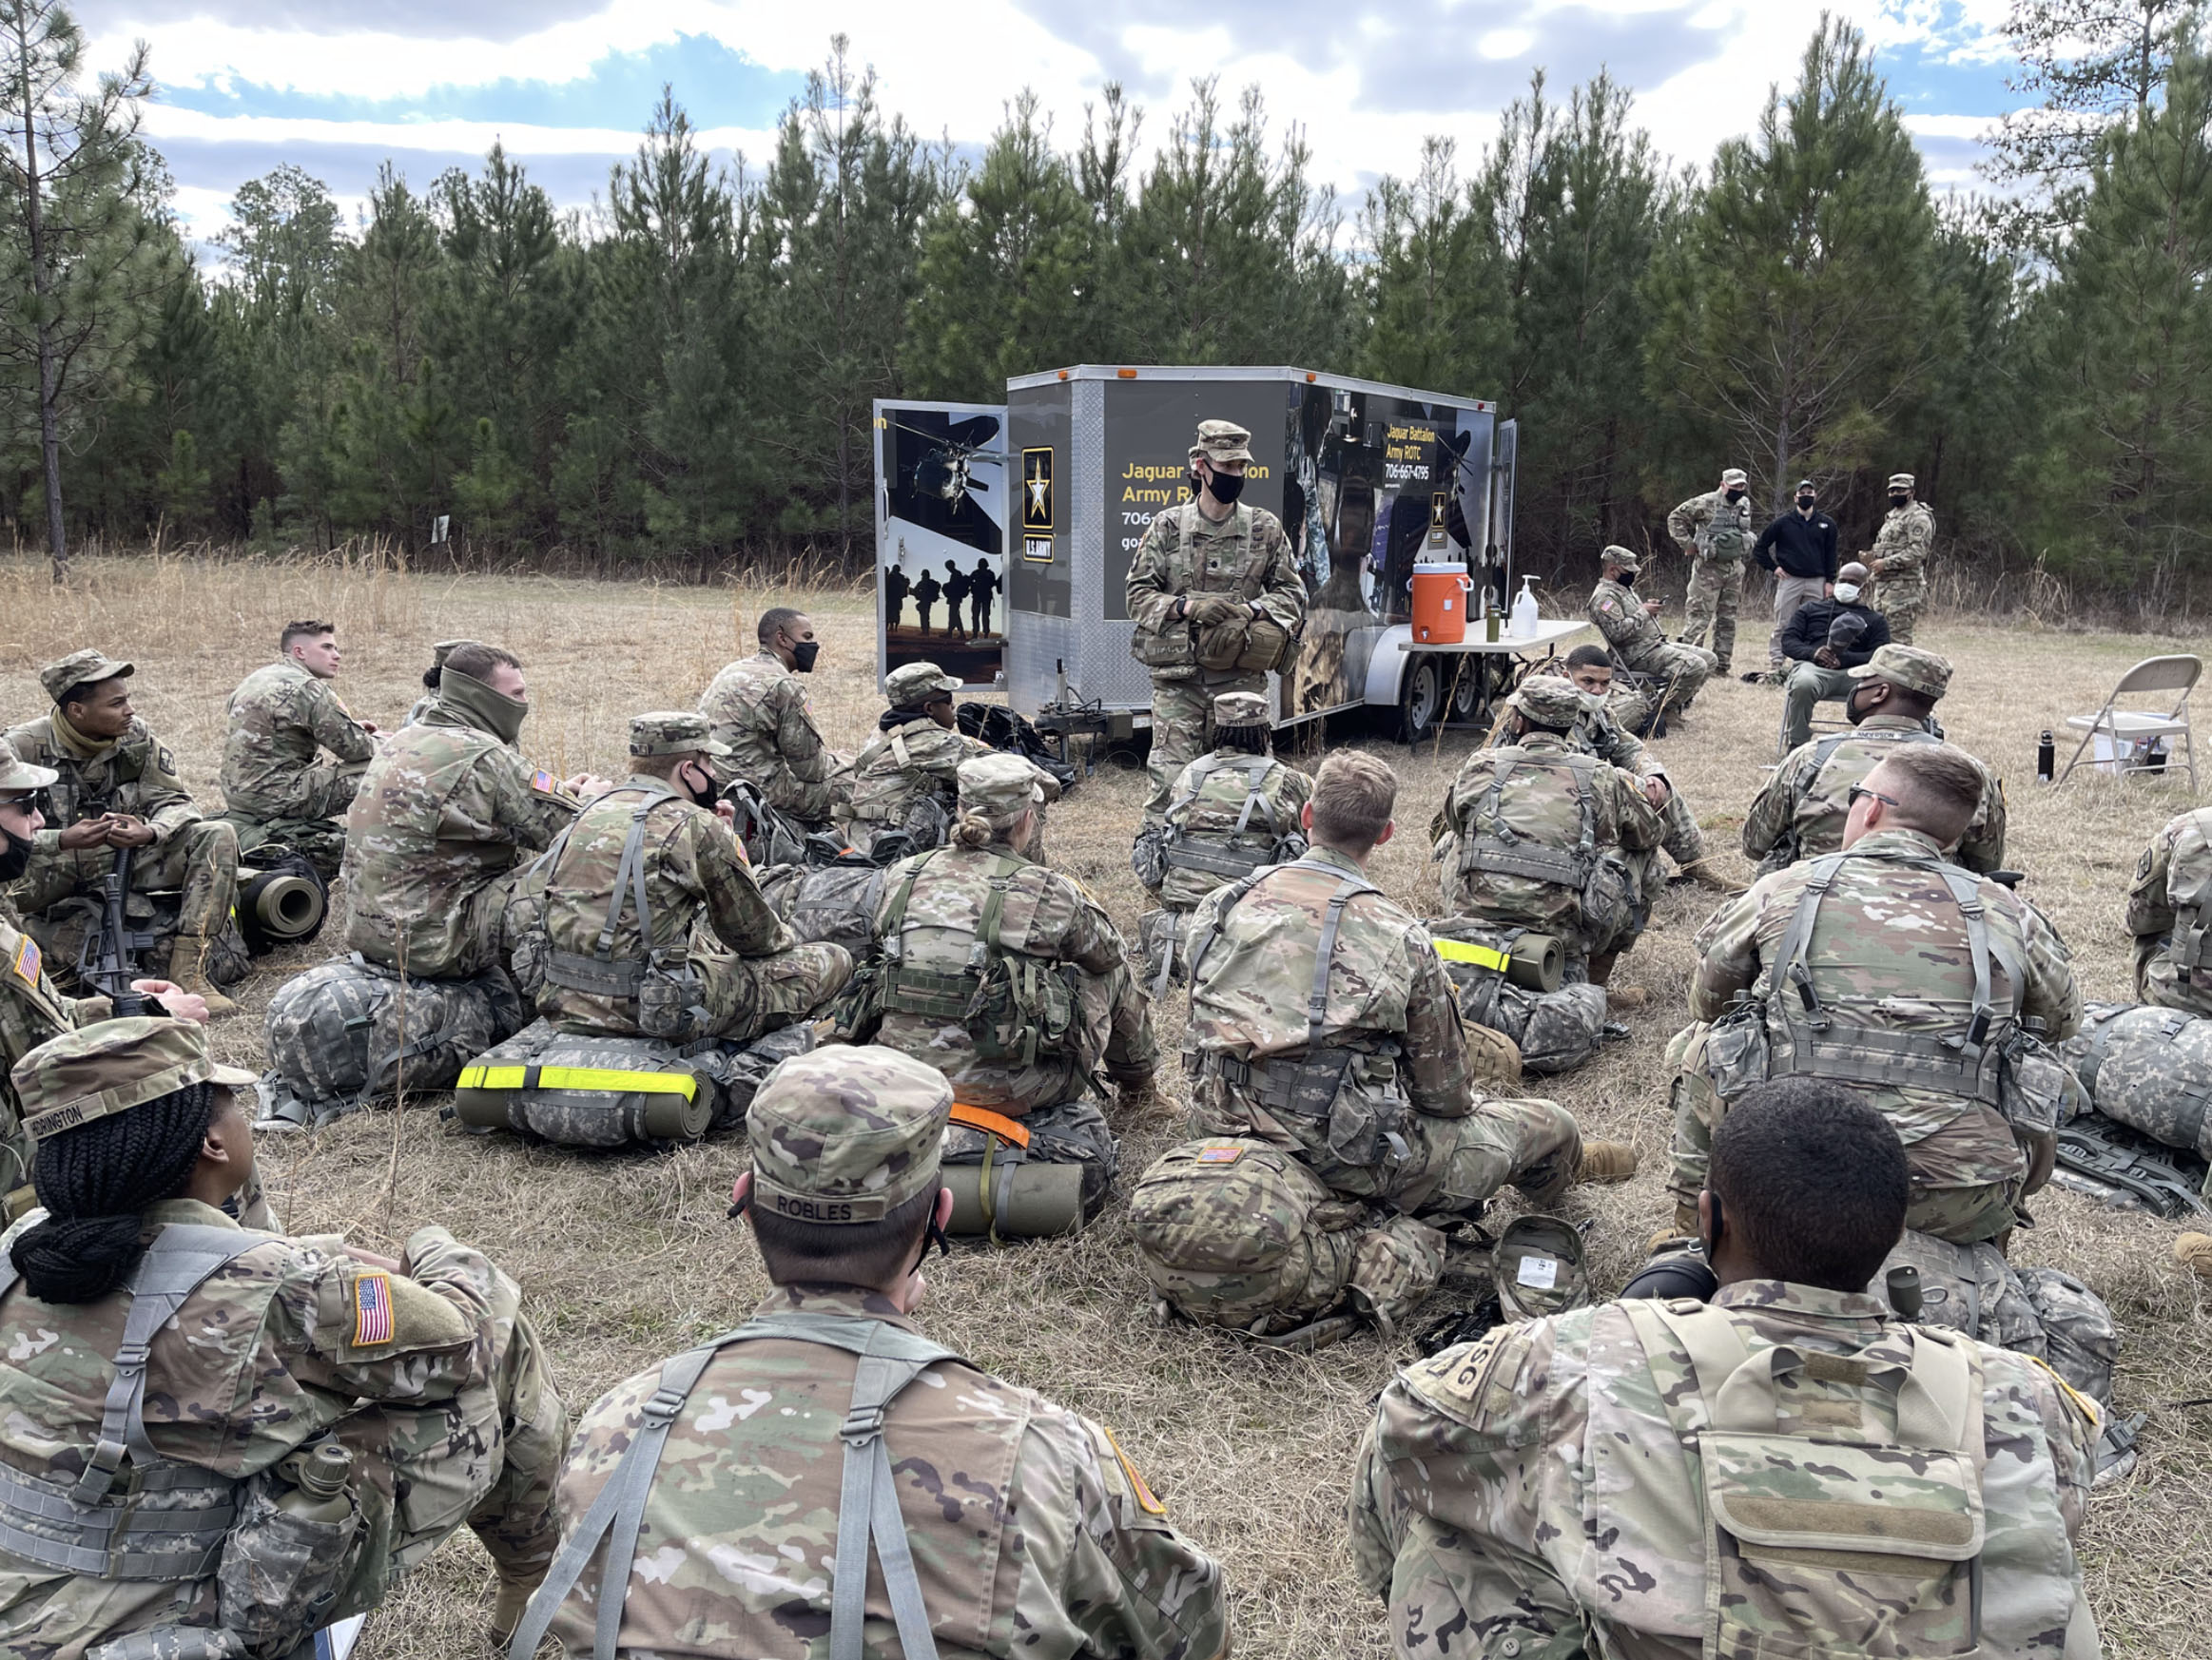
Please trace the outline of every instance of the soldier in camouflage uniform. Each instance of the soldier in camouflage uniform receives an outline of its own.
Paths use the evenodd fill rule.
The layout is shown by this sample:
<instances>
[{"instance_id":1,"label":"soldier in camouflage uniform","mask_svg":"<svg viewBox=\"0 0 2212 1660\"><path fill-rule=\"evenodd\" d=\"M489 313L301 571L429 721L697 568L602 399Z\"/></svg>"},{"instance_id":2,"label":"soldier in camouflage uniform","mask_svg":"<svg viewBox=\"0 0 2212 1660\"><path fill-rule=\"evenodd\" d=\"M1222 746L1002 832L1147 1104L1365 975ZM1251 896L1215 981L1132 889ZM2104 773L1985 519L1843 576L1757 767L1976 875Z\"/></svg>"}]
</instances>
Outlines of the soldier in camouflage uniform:
<instances>
[{"instance_id":1,"label":"soldier in camouflage uniform","mask_svg":"<svg viewBox=\"0 0 2212 1660\"><path fill-rule=\"evenodd\" d=\"M1841 848L1851 792L1886 758L1900 746L1941 743L1929 727L1932 712L1948 687L1951 667L1946 659L1915 647L1890 645L1879 647L1869 662L1846 671L1853 685L1845 706L1855 731L1814 740L1790 752L1762 786L1747 815L1741 836L1742 852L1765 874ZM1958 844L1943 851L1965 867L1984 874L2003 867L2008 814L2001 782L1976 759L1984 779L1983 801Z\"/></svg>"},{"instance_id":2,"label":"soldier in camouflage uniform","mask_svg":"<svg viewBox=\"0 0 2212 1660\"><path fill-rule=\"evenodd\" d=\"M1632 589L1641 563L1631 550L1613 544L1602 550L1601 578L1588 602L1588 613L1625 669L1659 678L1665 711L1671 716L1684 711L1717 668L1715 654L1698 646L1668 642L1657 618L1660 601L1638 599Z\"/></svg>"},{"instance_id":3,"label":"soldier in camouflage uniform","mask_svg":"<svg viewBox=\"0 0 2212 1660\"><path fill-rule=\"evenodd\" d=\"M1042 864L1044 790L1040 771L1019 757L996 753L963 762L959 768L959 815L946 846L890 867L875 921L877 949L866 994L871 1012L853 1034L911 1054L944 1073L963 1105L1019 1119L1077 1100L1099 1067L1127 1100L1148 1093L1159 1058L1148 1005L1126 966L1124 939L1096 899L1074 879ZM980 1008L977 963L984 966Z\"/></svg>"},{"instance_id":4,"label":"soldier in camouflage uniform","mask_svg":"<svg viewBox=\"0 0 2212 1660\"><path fill-rule=\"evenodd\" d=\"M1467 1044L1449 982L1425 926L1384 898L1364 874L1368 858L1390 834L1396 777L1376 758L1342 751L1325 761L1301 817L1312 845L1307 857L1218 890L1200 904L1191 922L1192 1002L1184 1066L1193 1082L1190 1128L1201 1136L1252 1139L1294 1155L1333 1195L1418 1216L1445 1227L1479 1216L1490 1194L1510 1183L1542 1206L1576 1180L1584 1148L1571 1114L1548 1100L1480 1100L1469 1080ZM1595 1142L1589 1150L1608 1161L1626 1150Z\"/></svg>"},{"instance_id":5,"label":"soldier in camouflage uniform","mask_svg":"<svg viewBox=\"0 0 2212 1660\"><path fill-rule=\"evenodd\" d=\"M372 1609L465 1519L491 1553L501 1587L496 1617L511 1627L556 1543L552 1494L567 1427L513 1281L438 1226L417 1230L399 1263L326 1237L297 1239L238 1226L223 1208L252 1174L251 1074L211 1063L201 1027L167 1019L128 1018L61 1035L25 1056L13 1072L38 1148L39 1209L9 1230L0 1273L0 1650L20 1660L67 1660L134 1635L143 1654L288 1654L315 1627ZM294 1519L300 1459L321 1447L350 1454L345 1518ZM111 1358L143 1342L140 1385Z\"/></svg>"},{"instance_id":6,"label":"soldier in camouflage uniform","mask_svg":"<svg viewBox=\"0 0 2212 1660\"><path fill-rule=\"evenodd\" d=\"M1121 1660L1216 1660L1229 1652L1228 1612L1218 1565L1177 1531L1116 1438L1103 1427L986 1373L922 1337L912 1315L927 1288L919 1262L951 1217L952 1194L938 1180L953 1091L932 1068L885 1048L838 1046L786 1060L765 1081L747 1117L751 1167L735 1185L774 1289L736 1331L620 1383L583 1415L559 1489L564 1549L513 1646L525 1660L549 1628L567 1655L587 1656L611 1619L612 1654L798 1660L849 1653L936 1653L949 1660L1077 1654ZM631 1545L611 1501L627 1489L642 1521Z\"/></svg>"},{"instance_id":7,"label":"soldier in camouflage uniform","mask_svg":"<svg viewBox=\"0 0 2212 1660\"><path fill-rule=\"evenodd\" d=\"M713 805L717 787L713 762L728 754L696 712L641 714L629 723L631 776L596 798L560 838L547 869L544 900L546 959L537 1011L568 1031L664 1038L682 1044L710 1037L744 1044L810 1014L843 989L853 969L848 952L834 943L802 944L764 899L734 832ZM672 1009L647 1009L663 993L650 983L657 975L673 982ZM635 895L641 886L649 918L639 918Z\"/></svg>"},{"instance_id":8,"label":"soldier in camouflage uniform","mask_svg":"<svg viewBox=\"0 0 2212 1660\"><path fill-rule=\"evenodd\" d=\"M1916 498L1913 474L1899 472L1889 479L1890 510L1877 535L1874 550L1859 554L1872 571L1873 583L1864 601L1887 619L1892 642L1911 646L1917 621L1927 603L1927 562L1931 550L1934 528L1932 512Z\"/></svg>"},{"instance_id":9,"label":"soldier in camouflage uniform","mask_svg":"<svg viewBox=\"0 0 2212 1660\"><path fill-rule=\"evenodd\" d=\"M2212 1015L2212 810L2200 808L2173 818L2151 839L2141 858L2126 899L2125 924L2134 936L2135 994L2143 1001L2201 1015Z\"/></svg>"},{"instance_id":10,"label":"soldier in camouflage uniform","mask_svg":"<svg viewBox=\"0 0 2212 1660\"><path fill-rule=\"evenodd\" d=\"M1572 649L1565 662L1566 676L1590 705L1568 735L1570 745L1642 781L1645 796L1659 811L1663 832L1659 846L1681 871L1702 887L1726 892L1733 886L1707 856L1696 814L1657 757L1621 720L1613 687L1615 671L1604 648L1586 644ZM1624 851L1647 898L1656 892L1659 872L1655 851ZM1493 746L1507 740L1502 727L1492 738Z\"/></svg>"},{"instance_id":11,"label":"soldier in camouflage uniform","mask_svg":"<svg viewBox=\"0 0 2212 1660\"><path fill-rule=\"evenodd\" d=\"M1685 602L1685 623L1680 641L1701 647L1709 644L1719 673L1725 675L1730 668L1746 567L1754 540L1747 475L1739 468L1724 470L1718 488L1682 502L1668 514L1667 532L1690 560L1691 569Z\"/></svg>"},{"instance_id":12,"label":"soldier in camouflage uniform","mask_svg":"<svg viewBox=\"0 0 2212 1660\"><path fill-rule=\"evenodd\" d=\"M594 791L598 781L580 778L564 782L526 762L512 745L530 708L523 675L513 654L474 641L456 647L441 672L438 697L421 722L397 734L371 762L349 813L343 873L347 888L346 947L375 963L417 976L461 979L502 971L513 942L502 923L526 856L541 851L571 822L580 804L573 791Z\"/></svg>"},{"instance_id":13,"label":"soldier in camouflage uniform","mask_svg":"<svg viewBox=\"0 0 2212 1660\"><path fill-rule=\"evenodd\" d=\"M2016 1203L2048 1180L2061 1094L2057 1065L2031 1039L2035 1021L2049 1043L2070 1037L2082 1018L2082 1000L2065 946L2042 917L2004 886L1943 859L1980 801L1981 773L1969 756L1939 744L1899 747L1853 789L1842 852L1769 873L1700 929L1689 1009L1698 1022L1731 1021L1707 1033L1694 1027L1677 1039L1674 1196L1688 1207L1702 1185L1713 1123L1732 1096L1769 1072L1834 1078L1887 1116L1906 1146L1913 1175L1910 1227L1960 1245L2006 1238L2014 1225ZM1748 1006L1731 1013L1738 993L1750 993Z\"/></svg>"},{"instance_id":14,"label":"soldier in camouflage uniform","mask_svg":"<svg viewBox=\"0 0 2212 1660\"><path fill-rule=\"evenodd\" d=\"M54 705L49 714L6 733L7 743L25 762L59 774L49 792L54 811L10 897L23 916L35 919L64 899L93 893L114 865L116 849L134 848L130 886L136 891L182 890L178 933L171 948L169 974L175 984L204 999L211 1016L229 1015L237 1006L207 981L208 954L230 923L237 888L238 838L231 825L204 819L177 774L170 752L133 712L126 685L134 666L86 648L40 669L40 681Z\"/></svg>"},{"instance_id":15,"label":"soldier in camouflage uniform","mask_svg":"<svg viewBox=\"0 0 2212 1660\"><path fill-rule=\"evenodd\" d=\"M840 804L849 799L849 759L828 749L816 726L807 694L796 675L811 673L820 648L812 623L804 613L787 608L774 608L763 612L755 629L761 649L755 656L729 664L716 677L698 704L716 740L730 751L717 767L724 783L742 778L759 788L767 802L813 829L826 828Z\"/></svg>"},{"instance_id":16,"label":"soldier in camouflage uniform","mask_svg":"<svg viewBox=\"0 0 2212 1660\"><path fill-rule=\"evenodd\" d=\"M227 710L229 725L220 780L227 807L223 819L237 830L241 850L249 853L268 841L279 841L306 857L326 878L336 875L342 859L345 812L375 748L376 726L356 721L329 685L338 675L341 656L332 624L308 621L287 624L281 635L279 661L253 671L231 695ZM334 759L318 762L322 750Z\"/></svg>"},{"instance_id":17,"label":"soldier in camouflage uniform","mask_svg":"<svg viewBox=\"0 0 2212 1660\"><path fill-rule=\"evenodd\" d=\"M0 891L0 1212L10 1223L29 1207L32 1145L21 1129L21 1105L6 1073L32 1049L62 1033L108 1018L112 1009L107 996L77 998L62 995L47 973L38 942L21 931L16 917ZM4 740L0 742L0 890L27 868L42 820L36 796L58 781L56 771L23 763ZM175 1018L204 1022L207 1016L204 1001L161 979L133 980L133 989L155 998L158 1006Z\"/></svg>"},{"instance_id":18,"label":"soldier in camouflage uniform","mask_svg":"<svg viewBox=\"0 0 2212 1660\"><path fill-rule=\"evenodd\" d=\"M930 662L902 664L884 678L889 706L879 719L879 729L852 762L850 801L835 804L834 815L841 833L863 847L880 831L904 829L915 836L918 848L938 846L957 803L957 771L962 761L993 753L991 746L958 731L954 701L963 683Z\"/></svg>"},{"instance_id":19,"label":"soldier in camouflage uniform","mask_svg":"<svg viewBox=\"0 0 2212 1660\"><path fill-rule=\"evenodd\" d=\"M1730 1118L1717 1140L1699 1223L1719 1284L1709 1304L1638 1297L1508 1326L1406 1367L1385 1393L1361 1447L1351 1497L1351 1544L1359 1582L1386 1601L1393 1652L1407 1660L1453 1655L1560 1660L1588 1652L1662 1660L1762 1654L1886 1657L1971 1653L1989 1660L2047 1660L2097 1654L2099 1639L2074 1547L2086 1515L2099 1412L2033 1360L1899 1320L1865 1287L1899 1234L1908 1200L1908 1172L1894 1135L1866 1109L1780 1085Z\"/></svg>"},{"instance_id":20,"label":"soldier in camouflage uniform","mask_svg":"<svg viewBox=\"0 0 2212 1660\"><path fill-rule=\"evenodd\" d=\"M1659 847L1666 831L1639 777L1581 751L1569 737L1590 711L1573 683L1548 676L1530 676L1508 697L1504 745L1471 753L1448 794L1435 851L1446 912L1501 927L1532 929L1559 936L1566 955L1569 977L1606 986L1616 955L1631 948L1648 917L1648 902L1629 861Z\"/></svg>"},{"instance_id":21,"label":"soldier in camouflage uniform","mask_svg":"<svg viewBox=\"0 0 2212 1660\"><path fill-rule=\"evenodd\" d=\"M1193 464L1201 488L1192 500L1155 513L1130 567L1126 589L1127 612L1135 621L1131 651L1152 673L1154 697L1148 820L1164 815L1184 766L1213 746L1209 730L1212 699L1227 691L1267 692L1266 669L1206 669L1199 665L1193 637L1249 615L1294 636L1303 626L1309 600L1289 537L1274 513L1240 503L1246 467L1252 460L1250 432L1226 420L1200 422Z\"/></svg>"}]
</instances>

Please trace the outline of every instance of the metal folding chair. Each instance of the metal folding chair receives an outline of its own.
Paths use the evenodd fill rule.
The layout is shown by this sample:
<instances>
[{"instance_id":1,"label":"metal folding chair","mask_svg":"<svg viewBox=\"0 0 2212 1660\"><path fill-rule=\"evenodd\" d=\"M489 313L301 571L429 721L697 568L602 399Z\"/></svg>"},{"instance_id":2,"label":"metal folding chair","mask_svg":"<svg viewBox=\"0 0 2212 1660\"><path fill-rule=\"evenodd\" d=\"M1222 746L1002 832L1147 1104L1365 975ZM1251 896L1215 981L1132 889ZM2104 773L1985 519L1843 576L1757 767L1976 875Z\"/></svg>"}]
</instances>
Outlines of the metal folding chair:
<instances>
[{"instance_id":1,"label":"metal folding chair","mask_svg":"<svg viewBox=\"0 0 2212 1660\"><path fill-rule=\"evenodd\" d=\"M2066 726L2084 735L2055 782L2063 785L2100 735L2109 741L2112 764L2122 776L2144 771L2169 772L2185 770L2192 794L2198 790L2188 700L2202 671L2202 659L2189 653L2147 658L2128 669L2095 715L2067 717ZM2120 708L2120 700L2137 693L2178 692L2168 711ZM2179 739L2178 751L2170 742L2159 760L2139 758L2137 746L2153 738ZM2098 757L2090 764L2101 765L2106 758Z\"/></svg>"}]
</instances>

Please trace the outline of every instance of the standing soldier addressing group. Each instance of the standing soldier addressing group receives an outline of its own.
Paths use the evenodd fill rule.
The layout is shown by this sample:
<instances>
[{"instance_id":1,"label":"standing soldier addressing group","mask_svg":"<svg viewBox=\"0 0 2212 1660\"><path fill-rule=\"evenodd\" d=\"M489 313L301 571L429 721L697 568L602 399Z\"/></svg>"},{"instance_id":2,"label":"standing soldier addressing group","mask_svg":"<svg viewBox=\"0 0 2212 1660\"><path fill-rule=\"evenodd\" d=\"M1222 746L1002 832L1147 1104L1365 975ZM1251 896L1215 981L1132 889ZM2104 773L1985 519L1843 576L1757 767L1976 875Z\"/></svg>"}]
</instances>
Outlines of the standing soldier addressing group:
<instances>
[{"instance_id":1,"label":"standing soldier addressing group","mask_svg":"<svg viewBox=\"0 0 2212 1660\"><path fill-rule=\"evenodd\" d=\"M64 900L93 893L115 867L119 851L130 850L132 891L183 890L168 975L182 989L202 998L212 1017L230 1014L237 1007L208 980L209 955L230 924L237 889L238 837L229 823L204 820L177 774L171 753L135 714L128 692L134 666L86 648L40 669L40 682L54 705L49 714L8 732L6 741L24 763L57 774L47 793L54 807L51 821L36 833L29 861L11 894L25 917L37 917Z\"/></svg>"},{"instance_id":2,"label":"standing soldier addressing group","mask_svg":"<svg viewBox=\"0 0 2212 1660\"><path fill-rule=\"evenodd\" d=\"M1927 604L1927 563L1932 545L1934 522L1931 511L1916 498L1914 474L1899 472L1889 478L1889 510L1872 552L1859 556L1869 564L1875 583L1867 602L1888 619L1892 639L1900 645L1911 645L1918 618Z\"/></svg>"},{"instance_id":3,"label":"standing soldier addressing group","mask_svg":"<svg viewBox=\"0 0 2212 1660\"><path fill-rule=\"evenodd\" d=\"M1211 700L1226 691L1267 692L1267 672L1287 663L1306 616L1307 595L1289 539L1274 513L1240 503L1248 465L1252 461L1250 432L1224 419L1200 422L1193 464L1199 490L1191 501L1156 512L1135 554L1126 582L1127 609L1135 622L1131 653L1151 670L1153 685L1152 787L1143 809L1149 820L1164 815L1183 766L1211 747Z\"/></svg>"},{"instance_id":4,"label":"standing soldier addressing group","mask_svg":"<svg viewBox=\"0 0 2212 1660\"><path fill-rule=\"evenodd\" d=\"M699 710L708 721L713 738L729 751L717 764L722 781L744 780L758 788L766 801L811 830L826 828L845 788L846 759L829 750L817 728L805 686L794 677L812 673L821 648L809 617L790 608L772 608L762 614L755 628L761 650L722 669L700 700ZM921 601L925 629L929 601Z\"/></svg>"},{"instance_id":5,"label":"standing soldier addressing group","mask_svg":"<svg viewBox=\"0 0 2212 1660\"><path fill-rule=\"evenodd\" d=\"M280 660L256 670L236 688L226 707L229 724L220 779L227 808L223 819L237 831L241 852L251 853L268 841L280 842L305 857L325 878L336 876L342 860L345 832L342 820L375 748L376 726L354 720L330 685L340 673L341 654L333 625L316 621L288 622L280 635ZM326 752L334 759L319 762L318 752Z\"/></svg>"},{"instance_id":6,"label":"standing soldier addressing group","mask_svg":"<svg viewBox=\"0 0 2212 1660\"><path fill-rule=\"evenodd\" d=\"M1667 532L1690 559L1691 569L1686 597L1682 642L1710 648L1716 660L1716 672L1725 675L1730 669L1746 564L1753 543L1747 476L1741 469L1724 470L1717 489L1683 501L1668 514Z\"/></svg>"},{"instance_id":7,"label":"standing soldier addressing group","mask_svg":"<svg viewBox=\"0 0 2212 1660\"><path fill-rule=\"evenodd\" d=\"M1589 599L1587 612L1625 668L1658 683L1651 694L1666 715L1684 713L1716 668L1715 655L1700 647L1668 641L1657 618L1662 603L1658 599L1640 600L1632 590L1641 564L1632 550L1611 544L1601 553L1601 578Z\"/></svg>"},{"instance_id":8,"label":"standing soldier addressing group","mask_svg":"<svg viewBox=\"0 0 2212 1660\"><path fill-rule=\"evenodd\" d=\"M994 1658L1090 1655L1102 1660L1221 1660L1230 1650L1227 1603L1218 1564L1171 1525L1164 1507L1109 1430L983 1371L922 1336L913 1317L928 1287L921 1264L950 1221L954 1196L939 1180L954 1090L931 1066L882 1047L822 1051L785 1061L763 1084L746 1119L750 1167L733 1187L774 1289L741 1327L621 1383L584 1414L560 1486L563 1546L509 1653L529 1660L550 1630L567 1655L705 1656L722 1660L852 1660L865 1652Z\"/></svg>"}]
</instances>

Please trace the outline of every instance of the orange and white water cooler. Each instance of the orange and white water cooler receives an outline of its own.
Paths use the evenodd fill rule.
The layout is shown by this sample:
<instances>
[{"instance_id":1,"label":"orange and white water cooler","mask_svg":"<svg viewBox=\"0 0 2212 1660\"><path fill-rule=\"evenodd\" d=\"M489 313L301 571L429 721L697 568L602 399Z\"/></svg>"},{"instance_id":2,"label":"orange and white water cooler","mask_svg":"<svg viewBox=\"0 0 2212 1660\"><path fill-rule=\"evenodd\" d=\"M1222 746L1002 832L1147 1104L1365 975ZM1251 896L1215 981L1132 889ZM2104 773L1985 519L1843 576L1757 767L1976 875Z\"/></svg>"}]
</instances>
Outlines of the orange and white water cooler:
<instances>
[{"instance_id":1,"label":"orange and white water cooler","mask_svg":"<svg viewBox=\"0 0 2212 1660\"><path fill-rule=\"evenodd\" d=\"M1465 641L1467 605L1472 587L1464 563L1415 563L1411 583L1411 630L1414 641L1423 644L1457 644Z\"/></svg>"}]
</instances>

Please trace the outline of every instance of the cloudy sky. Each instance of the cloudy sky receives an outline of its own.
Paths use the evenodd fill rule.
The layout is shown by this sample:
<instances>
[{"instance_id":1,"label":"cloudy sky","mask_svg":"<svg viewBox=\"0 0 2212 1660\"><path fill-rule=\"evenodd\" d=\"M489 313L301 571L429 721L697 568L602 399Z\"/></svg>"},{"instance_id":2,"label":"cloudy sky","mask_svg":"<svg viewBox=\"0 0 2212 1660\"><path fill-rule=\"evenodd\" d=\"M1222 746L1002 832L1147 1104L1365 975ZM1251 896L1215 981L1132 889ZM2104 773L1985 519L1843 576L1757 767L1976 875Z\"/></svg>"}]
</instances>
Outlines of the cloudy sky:
<instances>
[{"instance_id":1,"label":"cloudy sky","mask_svg":"<svg viewBox=\"0 0 2212 1660\"><path fill-rule=\"evenodd\" d=\"M816 8L773 0L386 0L372 6L326 0L83 0L80 11L102 65L116 62L134 37L148 40L162 91L146 125L178 179L178 208L197 237L216 230L236 184L289 160L356 203L384 158L418 185L450 164L473 164L497 137L563 204L588 205L668 82L714 149L765 159L776 118L842 29L857 61L877 68L884 101L926 135L978 146L1020 88L1037 90L1065 145L1080 134L1083 106L1109 79L1123 82L1161 131L1194 73L1218 72L1226 89L1259 83L1273 119L1306 125L1321 178L1354 195L1379 173L1410 170L1424 134L1449 133L1472 153L1539 65L1559 92L1605 66L1637 90L1639 118L1677 160L1703 160L1718 139L1749 129L1773 81L1788 81L1822 8L1819 0L1225 0L1204 9L1159 0L963 0L934 5L855 0ZM1826 0L1866 29L1938 184L1971 185L1980 130L2021 100L2004 86L2009 64L1996 32L2007 0Z\"/></svg>"}]
</instances>

